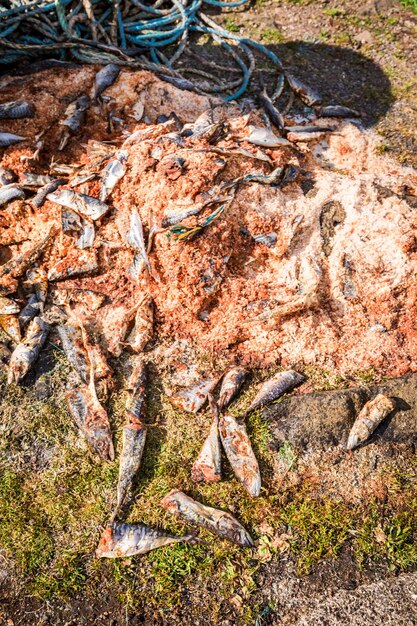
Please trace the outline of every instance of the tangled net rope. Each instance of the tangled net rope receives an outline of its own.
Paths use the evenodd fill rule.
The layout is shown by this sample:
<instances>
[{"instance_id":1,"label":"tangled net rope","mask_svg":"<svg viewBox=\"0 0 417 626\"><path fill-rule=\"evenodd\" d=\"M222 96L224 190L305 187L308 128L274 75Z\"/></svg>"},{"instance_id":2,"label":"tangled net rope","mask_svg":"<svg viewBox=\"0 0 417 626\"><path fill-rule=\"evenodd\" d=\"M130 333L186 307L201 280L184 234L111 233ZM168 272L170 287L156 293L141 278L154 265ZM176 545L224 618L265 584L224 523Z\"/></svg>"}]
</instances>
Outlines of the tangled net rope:
<instances>
[{"instance_id":1,"label":"tangled net rope","mask_svg":"<svg viewBox=\"0 0 417 626\"><path fill-rule=\"evenodd\" d=\"M86 63L112 63L156 71L178 85L206 94L216 94L228 101L236 99L246 91L256 67L254 52L260 53L277 69L278 81L272 99L276 99L282 92L284 80L282 64L278 57L263 45L223 29L203 11L204 7L230 8L246 4L250 0L238 0L227 2L220 0L156 0L151 6L135 0L12 0L0 4L0 64L6 65L24 60L32 61L42 55L57 56L63 60L70 58ZM203 60L199 59L198 67L185 66L181 59L192 32L206 35L225 50L234 62L235 67L222 67L210 60L204 62L207 69L201 69ZM210 68L222 69L229 74L229 78L220 80L210 72ZM186 79L184 74L193 75L193 80Z\"/></svg>"}]
</instances>

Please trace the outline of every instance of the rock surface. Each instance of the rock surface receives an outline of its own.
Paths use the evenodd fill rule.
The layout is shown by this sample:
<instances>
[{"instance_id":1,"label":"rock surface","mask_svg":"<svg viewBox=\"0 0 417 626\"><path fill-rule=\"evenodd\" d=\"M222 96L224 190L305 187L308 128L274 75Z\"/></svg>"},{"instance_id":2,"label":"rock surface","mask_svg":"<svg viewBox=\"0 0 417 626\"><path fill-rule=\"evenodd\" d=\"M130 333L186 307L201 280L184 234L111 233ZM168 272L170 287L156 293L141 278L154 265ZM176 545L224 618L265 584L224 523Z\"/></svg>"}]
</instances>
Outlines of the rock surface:
<instances>
[{"instance_id":1,"label":"rock surface","mask_svg":"<svg viewBox=\"0 0 417 626\"><path fill-rule=\"evenodd\" d=\"M346 444L349 431L362 406L381 392L396 399L397 408L377 429L369 442L380 441L386 443L410 443L417 442L417 375L412 374L402 378L389 380L385 383L374 387L362 387L316 393L293 395L263 410L263 415L269 420L274 437L274 444L278 447L286 440L298 449L310 451L325 450L331 447Z\"/></svg>"}]
</instances>

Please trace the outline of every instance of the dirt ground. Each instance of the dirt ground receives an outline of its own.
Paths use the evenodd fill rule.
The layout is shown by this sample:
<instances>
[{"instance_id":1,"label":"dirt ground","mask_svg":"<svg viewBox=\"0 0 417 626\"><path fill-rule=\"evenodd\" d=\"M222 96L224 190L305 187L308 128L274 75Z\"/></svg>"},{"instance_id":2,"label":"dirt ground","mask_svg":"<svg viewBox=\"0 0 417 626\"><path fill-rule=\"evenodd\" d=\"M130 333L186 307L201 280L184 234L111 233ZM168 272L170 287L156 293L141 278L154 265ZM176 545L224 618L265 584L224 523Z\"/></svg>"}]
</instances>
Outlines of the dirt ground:
<instances>
[{"instance_id":1,"label":"dirt ground","mask_svg":"<svg viewBox=\"0 0 417 626\"><path fill-rule=\"evenodd\" d=\"M100 561L93 556L99 533L111 510L118 463L100 464L90 455L68 416L64 395L72 375L54 337L22 387L6 387L4 373L1 379L0 474L0 624L5 626L174 624L280 626L417 624L416 567L417 504L415 378L389 382L390 393L402 401L398 412L369 445L352 454L341 448L357 408L386 381L377 367L353 367L347 374L325 364L303 365L311 395L297 395L251 418L248 427L261 467L265 490L256 502L248 498L228 470L221 485L197 487L190 482L189 471L206 428L208 415L190 416L171 407L156 375L149 394L149 435L143 468L127 518L181 532L185 528L159 509L160 498L174 485L203 501L232 511L256 537L256 549L244 552L203 532L204 546L175 546L138 558L112 563ZM259 40L274 49L287 66L319 89L327 99L365 111L364 123L384 138L380 152L394 156L400 165L416 165L417 89L415 72L417 15L394 1L342 2L293 1L258 2L247 9L216 17L229 29ZM110 360L115 372L116 390L109 403L119 451L125 396L123 389L124 361ZM254 373L235 409L237 415L253 397L257 382L269 374L262 370ZM77 159L84 149L73 144L67 157ZM216 60L219 50L203 48L200 52ZM39 98L48 96L39 87ZM267 363L276 369L276 358ZM7 241L2 248L7 260Z\"/></svg>"}]
</instances>

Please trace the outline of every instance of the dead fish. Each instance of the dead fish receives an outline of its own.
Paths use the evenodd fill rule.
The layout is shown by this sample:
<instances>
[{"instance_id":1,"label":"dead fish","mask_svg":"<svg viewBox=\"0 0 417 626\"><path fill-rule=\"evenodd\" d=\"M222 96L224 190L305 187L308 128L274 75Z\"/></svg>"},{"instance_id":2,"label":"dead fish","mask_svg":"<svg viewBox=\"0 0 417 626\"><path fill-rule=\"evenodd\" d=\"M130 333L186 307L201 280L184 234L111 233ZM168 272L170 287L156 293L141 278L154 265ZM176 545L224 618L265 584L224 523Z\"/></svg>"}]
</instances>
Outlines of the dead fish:
<instances>
[{"instance_id":1,"label":"dead fish","mask_svg":"<svg viewBox=\"0 0 417 626\"><path fill-rule=\"evenodd\" d=\"M378 394L374 399L366 403L357 417L350 432L346 448L351 450L357 447L368 439L379 425L396 407L396 403L394 399L383 394Z\"/></svg>"},{"instance_id":2,"label":"dead fish","mask_svg":"<svg viewBox=\"0 0 417 626\"><path fill-rule=\"evenodd\" d=\"M186 162L183 158L172 155L168 155L160 160L157 166L156 170L158 174L166 176L169 180L176 180L182 175L184 171L186 166Z\"/></svg>"},{"instance_id":3,"label":"dead fish","mask_svg":"<svg viewBox=\"0 0 417 626\"><path fill-rule=\"evenodd\" d=\"M175 536L156 529L153 529L143 525L136 524L116 523L112 523L105 528L103 532L95 555L100 558L124 558L146 553L152 550L168 545L179 542L198 543L197 539L193 534L189 534L182 536Z\"/></svg>"},{"instance_id":4,"label":"dead fish","mask_svg":"<svg viewBox=\"0 0 417 626\"><path fill-rule=\"evenodd\" d=\"M17 100L0 104L0 119L15 119L28 118L34 117L35 111L33 105L23 100Z\"/></svg>"},{"instance_id":5,"label":"dead fish","mask_svg":"<svg viewBox=\"0 0 417 626\"><path fill-rule=\"evenodd\" d=\"M300 172L300 168L297 166L290 163L284 166L284 171L281 180L280 184L281 188L290 183L296 180Z\"/></svg>"},{"instance_id":6,"label":"dead fish","mask_svg":"<svg viewBox=\"0 0 417 626\"><path fill-rule=\"evenodd\" d=\"M278 373L270 379L263 383L254 399L244 415L247 415L252 411L272 402L280 397L284 393L291 390L305 380L304 376L293 370L283 371Z\"/></svg>"},{"instance_id":7,"label":"dead fish","mask_svg":"<svg viewBox=\"0 0 417 626\"><path fill-rule=\"evenodd\" d=\"M224 450L231 466L236 476L253 498L259 496L261 487L261 479L259 467L257 460L255 456L244 424L237 421L232 415L228 414L220 417L219 428L220 436Z\"/></svg>"},{"instance_id":8,"label":"dead fish","mask_svg":"<svg viewBox=\"0 0 417 626\"><path fill-rule=\"evenodd\" d=\"M33 173L29 172L26 172L21 175L20 183L23 187L32 188L38 188L46 185L52 183L50 182L55 182L56 179L52 176Z\"/></svg>"},{"instance_id":9,"label":"dead fish","mask_svg":"<svg viewBox=\"0 0 417 626\"><path fill-rule=\"evenodd\" d=\"M139 362L134 366L128 381L127 382L127 387L130 392L126 404L126 411L136 418L139 419L143 418L143 414L145 397L146 372L146 368L143 362Z\"/></svg>"},{"instance_id":10,"label":"dead fish","mask_svg":"<svg viewBox=\"0 0 417 626\"><path fill-rule=\"evenodd\" d=\"M13 200L20 199L24 199L25 195L24 191L19 187L14 184L9 184L11 185L6 185L0 188L0 206L2 206Z\"/></svg>"},{"instance_id":11,"label":"dead fish","mask_svg":"<svg viewBox=\"0 0 417 626\"><path fill-rule=\"evenodd\" d=\"M69 209L63 207L61 211L61 220L62 228L63 232L80 231L82 227L81 218L76 212Z\"/></svg>"},{"instance_id":12,"label":"dead fish","mask_svg":"<svg viewBox=\"0 0 417 626\"><path fill-rule=\"evenodd\" d=\"M278 238L276 232L267 233L263 234L253 235L245 228L241 227L240 232L244 235L251 238L254 242L259 244L266 245L269 247L274 247L276 244Z\"/></svg>"},{"instance_id":13,"label":"dead fish","mask_svg":"<svg viewBox=\"0 0 417 626\"><path fill-rule=\"evenodd\" d=\"M261 104L265 111L270 121L281 131L283 130L285 124L283 116L274 104L272 100L269 96L267 92L265 86L262 92L258 96Z\"/></svg>"},{"instance_id":14,"label":"dead fish","mask_svg":"<svg viewBox=\"0 0 417 626\"><path fill-rule=\"evenodd\" d=\"M41 208L46 200L48 195L57 190L62 185L67 183L67 179L55 179L49 183L42 187L38 189L36 194L32 200L32 205L36 208Z\"/></svg>"},{"instance_id":15,"label":"dead fish","mask_svg":"<svg viewBox=\"0 0 417 626\"><path fill-rule=\"evenodd\" d=\"M165 228L177 224L181 222L189 217L196 215L205 207L204 203L192 206L180 212L176 211L165 212L164 216L162 220L162 227Z\"/></svg>"},{"instance_id":16,"label":"dead fish","mask_svg":"<svg viewBox=\"0 0 417 626\"><path fill-rule=\"evenodd\" d=\"M35 244L27 251L14 257L9 261L0 267L0 277L10 276L13 278L18 278L39 259L45 248L53 236L57 234L58 230L58 226L54 223L49 229L49 231L43 239Z\"/></svg>"},{"instance_id":17,"label":"dead fish","mask_svg":"<svg viewBox=\"0 0 417 626\"><path fill-rule=\"evenodd\" d=\"M97 100L105 90L113 84L117 78L120 72L120 67L117 65L112 63L105 66L100 70L99 70L95 76L94 86L93 93L93 97Z\"/></svg>"},{"instance_id":18,"label":"dead fish","mask_svg":"<svg viewBox=\"0 0 417 626\"><path fill-rule=\"evenodd\" d=\"M334 127L328 127L313 125L308 126L306 125L296 125L292 126L288 126L284 128L287 133L307 133L328 132L332 132L334 129Z\"/></svg>"},{"instance_id":19,"label":"dead fish","mask_svg":"<svg viewBox=\"0 0 417 626\"><path fill-rule=\"evenodd\" d=\"M130 278L137 282L138 282L146 266L145 262L141 254L139 253L134 255L132 262L127 271Z\"/></svg>"},{"instance_id":20,"label":"dead fish","mask_svg":"<svg viewBox=\"0 0 417 626\"><path fill-rule=\"evenodd\" d=\"M220 411L228 407L238 394L248 374L247 370L241 367L237 367L228 371L223 377L219 395L218 406Z\"/></svg>"},{"instance_id":21,"label":"dead fish","mask_svg":"<svg viewBox=\"0 0 417 626\"><path fill-rule=\"evenodd\" d=\"M84 345L81 329L71 324L58 326L58 333L61 340L62 347L69 362L80 377L83 383L87 384L88 380L89 366L87 352Z\"/></svg>"},{"instance_id":22,"label":"dead fish","mask_svg":"<svg viewBox=\"0 0 417 626\"><path fill-rule=\"evenodd\" d=\"M26 137L25 137L10 133L1 133L0 131L0 147L7 147L13 145L22 141L26 140Z\"/></svg>"},{"instance_id":23,"label":"dead fish","mask_svg":"<svg viewBox=\"0 0 417 626\"><path fill-rule=\"evenodd\" d=\"M138 399L131 399L127 406L127 417L126 424L123 429L122 440L122 451L120 457L118 486L117 489L117 500L115 513L119 510L126 498L127 494L135 476L139 469L145 444L147 431L146 427L141 420L138 415L134 415L131 409L132 407L136 414L139 403ZM144 387L136 393L142 396L140 404L143 403Z\"/></svg>"},{"instance_id":24,"label":"dead fish","mask_svg":"<svg viewBox=\"0 0 417 626\"><path fill-rule=\"evenodd\" d=\"M31 294L28 299L28 301L24 308L21 311L19 315L19 321L22 328L25 328L30 321L35 317L40 315L43 311L43 303L39 302L38 298L36 294Z\"/></svg>"},{"instance_id":25,"label":"dead fish","mask_svg":"<svg viewBox=\"0 0 417 626\"><path fill-rule=\"evenodd\" d=\"M127 345L136 353L142 352L153 336L154 314L153 300L150 295L147 294L142 300L136 311L134 325L126 341Z\"/></svg>"},{"instance_id":26,"label":"dead fish","mask_svg":"<svg viewBox=\"0 0 417 626\"><path fill-rule=\"evenodd\" d=\"M12 340L15 345L19 344L21 340L21 331L19 322L18 318L13 315L0 315L0 327L8 336Z\"/></svg>"},{"instance_id":27,"label":"dead fish","mask_svg":"<svg viewBox=\"0 0 417 626\"><path fill-rule=\"evenodd\" d=\"M8 185L16 181L17 177L15 173L10 169L6 167L0 165L0 186L3 186Z\"/></svg>"},{"instance_id":28,"label":"dead fish","mask_svg":"<svg viewBox=\"0 0 417 626\"><path fill-rule=\"evenodd\" d=\"M26 335L22 341L18 344L12 354L9 365L8 378L8 384L20 382L28 372L31 366L36 360L49 332L49 324L40 317L35 317L30 323L27 330Z\"/></svg>"},{"instance_id":29,"label":"dead fish","mask_svg":"<svg viewBox=\"0 0 417 626\"><path fill-rule=\"evenodd\" d=\"M347 118L356 118L361 117L360 112L350 108L344 106L338 105L327 105L329 106L322 107L318 109L317 113L319 117Z\"/></svg>"},{"instance_id":30,"label":"dead fish","mask_svg":"<svg viewBox=\"0 0 417 626\"><path fill-rule=\"evenodd\" d=\"M159 278L152 268L148 256L144 240L142 222L137 210L133 209L131 214L130 229L126 235L126 240L128 244L140 254L150 275L158 282Z\"/></svg>"},{"instance_id":31,"label":"dead fish","mask_svg":"<svg viewBox=\"0 0 417 626\"><path fill-rule=\"evenodd\" d=\"M265 175L261 173L257 174L249 174L239 179L238 178L239 182L248 183L255 183L273 185L279 185L282 181L283 175L285 171L283 167L277 167L271 174Z\"/></svg>"},{"instance_id":32,"label":"dead fish","mask_svg":"<svg viewBox=\"0 0 417 626\"><path fill-rule=\"evenodd\" d=\"M93 245L95 237L95 230L94 223L88 220L81 218L81 233L77 240L76 244L77 248L82 250L89 248Z\"/></svg>"},{"instance_id":33,"label":"dead fish","mask_svg":"<svg viewBox=\"0 0 417 626\"><path fill-rule=\"evenodd\" d=\"M67 257L62 259L48 271L48 280L52 282L53 281L65 280L65 279L76 276L80 276L92 273L98 269L97 257L89 252L87 253L83 251L71 259Z\"/></svg>"},{"instance_id":34,"label":"dead fish","mask_svg":"<svg viewBox=\"0 0 417 626\"><path fill-rule=\"evenodd\" d=\"M213 418L210 430L208 435L197 458L192 467L191 472L191 479L197 482L218 482L221 478L221 453L218 424L219 418L219 408L211 394L208 397Z\"/></svg>"},{"instance_id":35,"label":"dead fish","mask_svg":"<svg viewBox=\"0 0 417 626\"><path fill-rule=\"evenodd\" d=\"M128 151L122 150L117 153L115 158L109 161L104 171L99 199L103 202L110 195L118 181L123 177L126 171L126 163L128 156Z\"/></svg>"},{"instance_id":36,"label":"dead fish","mask_svg":"<svg viewBox=\"0 0 417 626\"><path fill-rule=\"evenodd\" d=\"M85 121L87 111L91 102L89 96L85 94L83 94L74 101L69 104L65 112L65 118L59 124L65 127L60 138L59 150L63 150L67 144L70 137L78 132Z\"/></svg>"},{"instance_id":37,"label":"dead fish","mask_svg":"<svg viewBox=\"0 0 417 626\"><path fill-rule=\"evenodd\" d=\"M271 131L265 128L259 127L249 126L249 136L244 139L253 144L260 146L271 148L279 147L284 146L294 146L289 141L282 137L278 137Z\"/></svg>"},{"instance_id":38,"label":"dead fish","mask_svg":"<svg viewBox=\"0 0 417 626\"><path fill-rule=\"evenodd\" d=\"M139 100L135 103L132 106L133 115L131 115L136 121L140 121L142 119L144 112L144 106L143 102Z\"/></svg>"},{"instance_id":39,"label":"dead fish","mask_svg":"<svg viewBox=\"0 0 417 626\"><path fill-rule=\"evenodd\" d=\"M206 401L209 393L211 393L215 388L218 382L218 378L211 377L201 381L185 391L179 392L170 398L170 400L174 405L183 410L193 413L197 413L202 407Z\"/></svg>"},{"instance_id":40,"label":"dead fish","mask_svg":"<svg viewBox=\"0 0 417 626\"><path fill-rule=\"evenodd\" d=\"M302 102L311 107L321 104L322 99L320 95L301 81L295 77L287 73L286 77L289 85L294 94L298 96Z\"/></svg>"},{"instance_id":41,"label":"dead fish","mask_svg":"<svg viewBox=\"0 0 417 626\"><path fill-rule=\"evenodd\" d=\"M253 547L253 541L250 535L245 529L230 513L206 506L194 500L180 491L174 489L165 496L161 503L164 509L179 516L188 522L197 526L201 526L223 538L227 539L240 546L249 547Z\"/></svg>"},{"instance_id":42,"label":"dead fish","mask_svg":"<svg viewBox=\"0 0 417 626\"><path fill-rule=\"evenodd\" d=\"M94 197L80 193L70 189L61 189L47 195L47 199L60 205L73 210L84 217L94 220L98 220L107 213L110 207L108 205Z\"/></svg>"},{"instance_id":43,"label":"dead fish","mask_svg":"<svg viewBox=\"0 0 417 626\"><path fill-rule=\"evenodd\" d=\"M18 313L19 313L20 309L19 305L14 301L6 297L0 295L0 315L14 315Z\"/></svg>"},{"instance_id":44,"label":"dead fish","mask_svg":"<svg viewBox=\"0 0 417 626\"><path fill-rule=\"evenodd\" d=\"M68 392L66 396L69 409L78 427L90 445L101 458L105 460L114 460L114 451L109 420L105 409L100 403L97 396L94 380L94 375L91 371L89 385L84 385Z\"/></svg>"}]
</instances>

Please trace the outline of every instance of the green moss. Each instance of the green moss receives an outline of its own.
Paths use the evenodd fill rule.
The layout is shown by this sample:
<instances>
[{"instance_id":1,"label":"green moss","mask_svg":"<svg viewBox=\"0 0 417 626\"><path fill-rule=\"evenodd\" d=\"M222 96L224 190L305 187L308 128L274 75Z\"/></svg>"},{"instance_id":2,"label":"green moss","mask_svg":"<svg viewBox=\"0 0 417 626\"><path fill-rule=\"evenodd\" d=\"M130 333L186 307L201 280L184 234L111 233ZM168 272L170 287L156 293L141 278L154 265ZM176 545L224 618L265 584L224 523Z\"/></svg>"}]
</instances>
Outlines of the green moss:
<instances>
[{"instance_id":1,"label":"green moss","mask_svg":"<svg viewBox=\"0 0 417 626\"><path fill-rule=\"evenodd\" d=\"M285 37L281 32L273 28L269 28L262 31L260 38L263 43L268 44L281 43L285 41Z\"/></svg>"},{"instance_id":2,"label":"green moss","mask_svg":"<svg viewBox=\"0 0 417 626\"><path fill-rule=\"evenodd\" d=\"M241 27L241 26L237 24L230 18L225 21L224 25L227 31L234 33L238 33L240 31Z\"/></svg>"},{"instance_id":3,"label":"green moss","mask_svg":"<svg viewBox=\"0 0 417 626\"><path fill-rule=\"evenodd\" d=\"M281 518L292 534L291 547L297 556L298 570L299 574L305 574L311 571L312 567L322 559L332 557L336 557L342 547L349 537L349 533L353 519L352 513L343 502L328 500L317 500L307 497L302 499L298 499L290 504L283 510Z\"/></svg>"},{"instance_id":4,"label":"green moss","mask_svg":"<svg viewBox=\"0 0 417 626\"><path fill-rule=\"evenodd\" d=\"M415 13L417 13L417 0L400 0L402 5L407 8L409 8Z\"/></svg>"}]
</instances>

